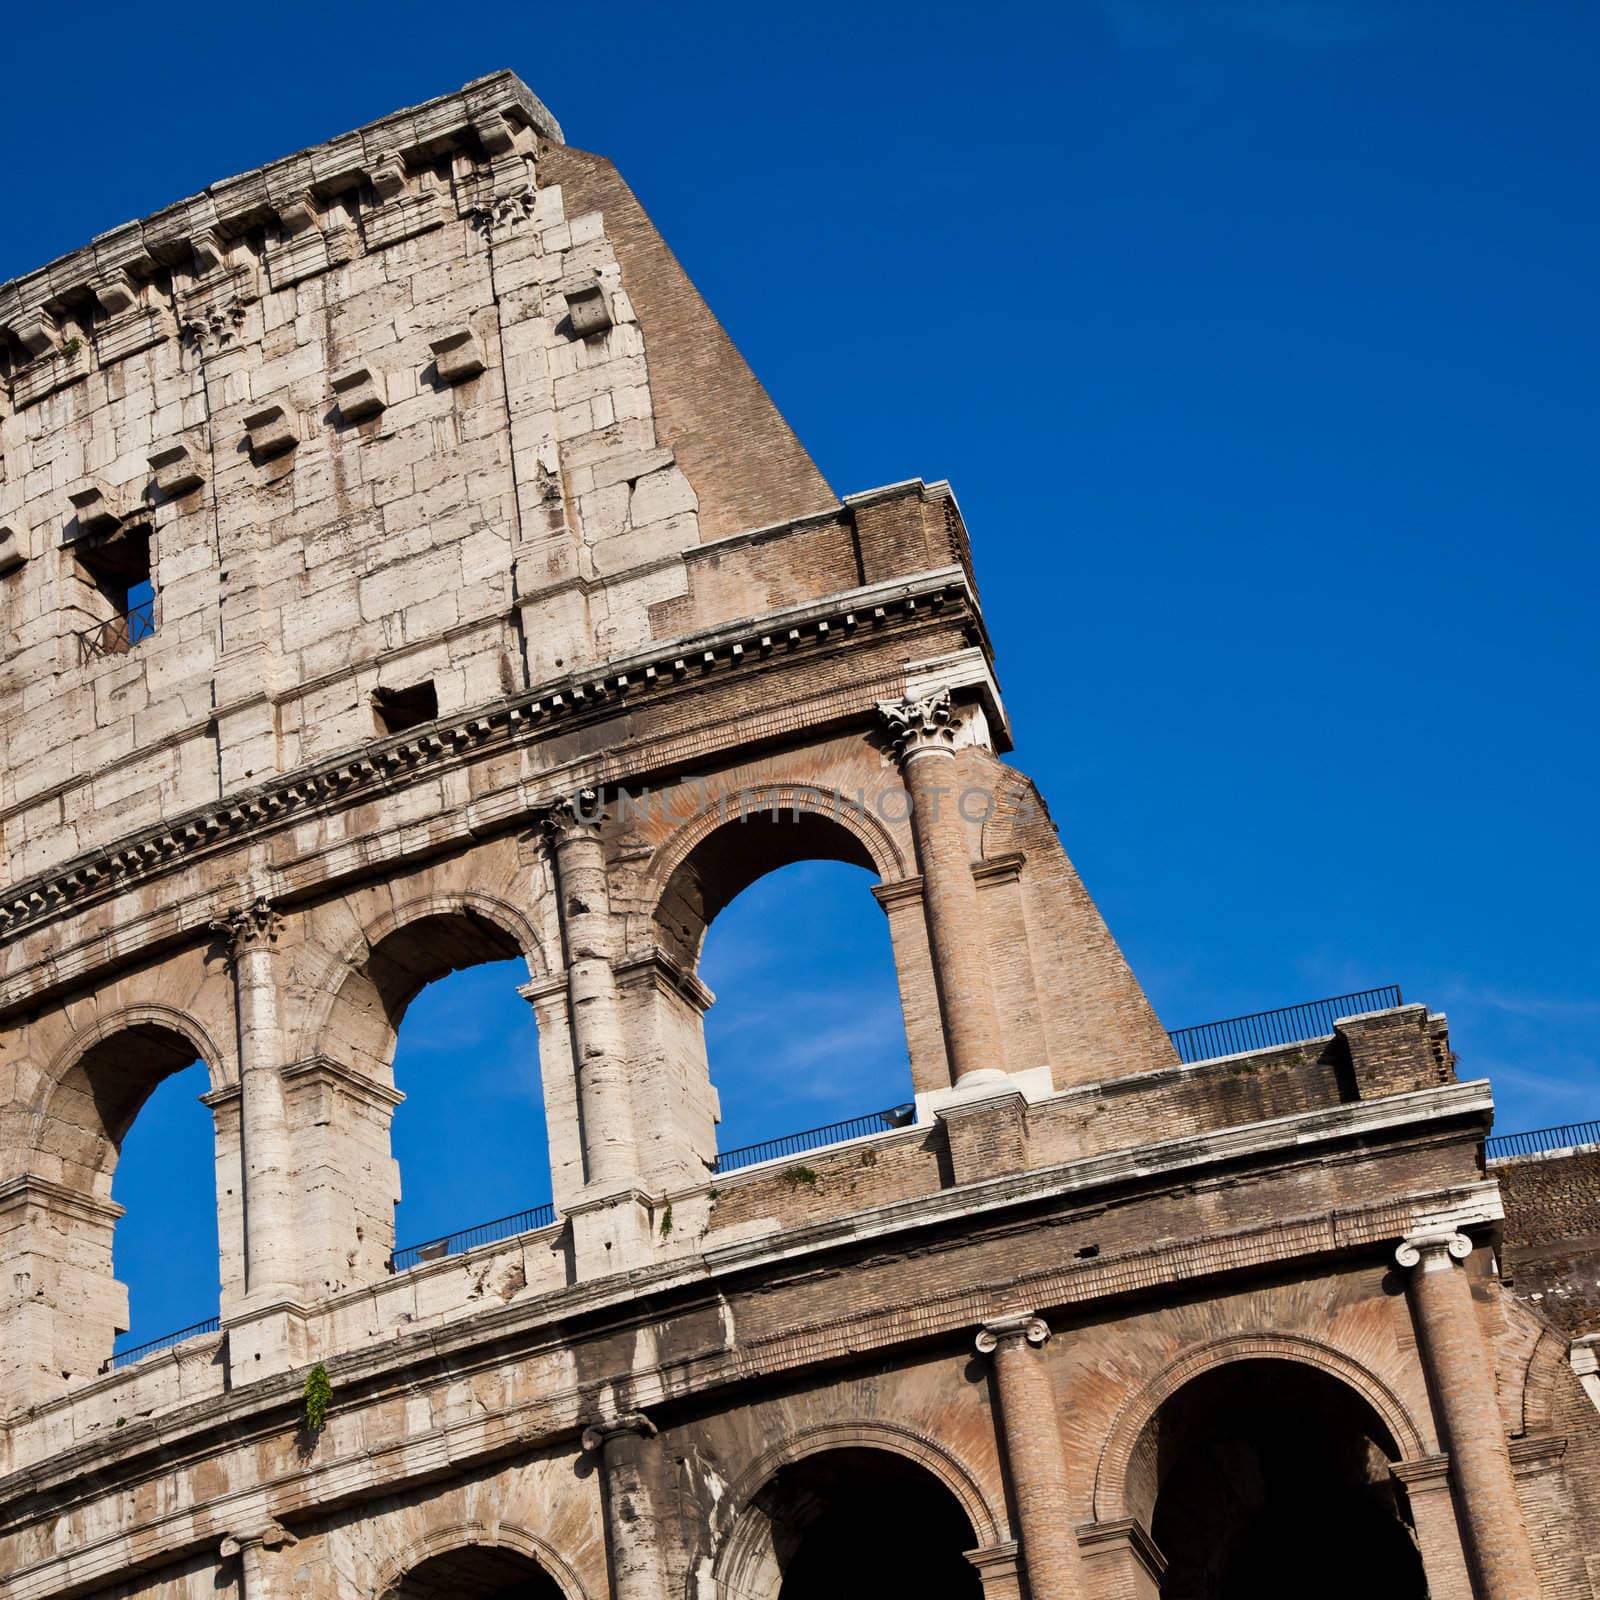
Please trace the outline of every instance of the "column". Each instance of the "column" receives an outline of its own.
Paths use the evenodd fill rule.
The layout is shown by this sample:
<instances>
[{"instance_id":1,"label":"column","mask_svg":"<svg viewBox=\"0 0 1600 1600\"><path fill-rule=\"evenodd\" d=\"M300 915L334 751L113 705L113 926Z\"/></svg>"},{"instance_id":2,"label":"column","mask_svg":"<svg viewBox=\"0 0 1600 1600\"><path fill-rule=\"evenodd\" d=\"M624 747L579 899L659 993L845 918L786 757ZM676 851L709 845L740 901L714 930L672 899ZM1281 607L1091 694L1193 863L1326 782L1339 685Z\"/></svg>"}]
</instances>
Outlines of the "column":
<instances>
[{"instance_id":1,"label":"column","mask_svg":"<svg viewBox=\"0 0 1600 1600\"><path fill-rule=\"evenodd\" d=\"M263 897L211 925L228 941L235 986L239 1067L246 1299L254 1304L295 1299L298 1291L293 1210L290 1179L291 1153L281 1067L283 1054L279 1021L281 994L275 971L281 918Z\"/></svg>"},{"instance_id":2,"label":"column","mask_svg":"<svg viewBox=\"0 0 1600 1600\"><path fill-rule=\"evenodd\" d=\"M239 1600L272 1600L278 1586L272 1582L272 1559L265 1553L292 1547L298 1543L297 1536L276 1523L270 1523L263 1529L245 1534L230 1535L221 1543L220 1554L224 1560L240 1557Z\"/></svg>"},{"instance_id":3,"label":"column","mask_svg":"<svg viewBox=\"0 0 1600 1600\"><path fill-rule=\"evenodd\" d=\"M568 1014L582 1128L585 1184L601 1192L630 1188L636 1177L636 1152L623 1032L613 964L615 945L599 796L591 789L557 803L546 815L545 826L551 845L569 999Z\"/></svg>"},{"instance_id":4,"label":"column","mask_svg":"<svg viewBox=\"0 0 1600 1600\"><path fill-rule=\"evenodd\" d=\"M667 1592L656 1497L661 1478L662 1454L656 1427L644 1414L632 1414L585 1427L580 1442L585 1453L599 1453L603 1471L603 1494L614 1600L660 1600Z\"/></svg>"},{"instance_id":5,"label":"column","mask_svg":"<svg viewBox=\"0 0 1600 1600\"><path fill-rule=\"evenodd\" d=\"M1537 1600L1540 1592L1529 1538L1524 1522L1498 1405L1491 1354L1483 1335L1463 1263L1474 1247L1466 1235L1447 1229L1410 1234L1396 1251L1397 1261L1409 1270L1408 1295L1440 1433L1447 1448L1458 1513L1481 1600Z\"/></svg>"},{"instance_id":6,"label":"column","mask_svg":"<svg viewBox=\"0 0 1600 1600\"><path fill-rule=\"evenodd\" d=\"M1036 1315L1024 1313L985 1322L976 1338L977 1350L993 1359L1006 1464L1018 1520L1023 1563L1032 1600L1074 1600L1081 1590L1056 1400L1051 1379L1038 1350L1051 1335L1047 1323Z\"/></svg>"},{"instance_id":7,"label":"column","mask_svg":"<svg viewBox=\"0 0 1600 1600\"><path fill-rule=\"evenodd\" d=\"M923 888L923 906L939 996L952 1081L977 1083L1000 1073L999 1029L989 970L991 955L974 879L965 826L958 809L959 788L954 743L958 726L948 689L922 700L878 703L897 751L911 804L911 823Z\"/></svg>"}]
</instances>

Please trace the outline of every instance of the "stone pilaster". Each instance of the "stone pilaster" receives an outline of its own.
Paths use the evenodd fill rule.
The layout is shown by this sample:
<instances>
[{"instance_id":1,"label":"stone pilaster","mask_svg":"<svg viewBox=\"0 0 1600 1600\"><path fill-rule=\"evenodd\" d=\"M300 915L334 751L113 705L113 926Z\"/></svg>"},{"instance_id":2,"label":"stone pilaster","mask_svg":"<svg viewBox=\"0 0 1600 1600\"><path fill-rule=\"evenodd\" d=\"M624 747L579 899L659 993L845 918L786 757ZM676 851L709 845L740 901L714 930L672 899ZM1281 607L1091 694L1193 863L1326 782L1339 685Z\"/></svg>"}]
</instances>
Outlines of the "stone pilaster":
<instances>
[{"instance_id":1,"label":"stone pilaster","mask_svg":"<svg viewBox=\"0 0 1600 1600\"><path fill-rule=\"evenodd\" d=\"M667 1593L658 1504L662 1470L662 1451L657 1429L647 1416L635 1413L585 1427L580 1443L585 1453L598 1454L602 1466L607 1540L614 1600L657 1600Z\"/></svg>"},{"instance_id":2,"label":"stone pilaster","mask_svg":"<svg viewBox=\"0 0 1600 1600\"><path fill-rule=\"evenodd\" d=\"M920 700L879 703L879 710L897 750L911 804L911 821L923 887L923 901L953 1084L974 1087L1002 1075L998 1023L989 968L990 956L964 823L959 812L955 744L958 725L947 688Z\"/></svg>"},{"instance_id":3,"label":"stone pilaster","mask_svg":"<svg viewBox=\"0 0 1600 1600\"><path fill-rule=\"evenodd\" d=\"M1462 1266L1474 1247L1465 1234L1444 1227L1411 1234L1397 1247L1396 1258L1408 1272L1408 1295L1440 1433L1448 1449L1457 1510L1480 1600L1538 1600L1540 1591L1533 1555L1517 1492L1496 1393L1492 1355L1484 1339L1467 1275Z\"/></svg>"},{"instance_id":4,"label":"stone pilaster","mask_svg":"<svg viewBox=\"0 0 1600 1600\"><path fill-rule=\"evenodd\" d=\"M1076 1600L1081 1588L1056 1400L1051 1379L1039 1352L1051 1332L1043 1318L1027 1312L985 1322L975 1339L977 1350L993 1359L1006 1464L1018 1520L1023 1561L1031 1600Z\"/></svg>"},{"instance_id":5,"label":"stone pilaster","mask_svg":"<svg viewBox=\"0 0 1600 1600\"><path fill-rule=\"evenodd\" d=\"M294 1242L296 1234L290 1187L290 1152L285 1093L281 1072L285 1059L280 1021L281 997L277 974L280 916L264 897L213 922L212 927L227 941L235 992L241 1096L241 1130L246 1299L254 1303L292 1299L298 1287Z\"/></svg>"},{"instance_id":6,"label":"stone pilaster","mask_svg":"<svg viewBox=\"0 0 1600 1600\"><path fill-rule=\"evenodd\" d=\"M601 798L593 791L584 791L551 807L544 818L556 885L568 1001L567 1011L583 1153L583 1199L567 1208L573 1223L578 1274L621 1268L649 1236L649 1211L638 1192L638 1158L625 1038L615 970L617 943L610 903Z\"/></svg>"}]
</instances>

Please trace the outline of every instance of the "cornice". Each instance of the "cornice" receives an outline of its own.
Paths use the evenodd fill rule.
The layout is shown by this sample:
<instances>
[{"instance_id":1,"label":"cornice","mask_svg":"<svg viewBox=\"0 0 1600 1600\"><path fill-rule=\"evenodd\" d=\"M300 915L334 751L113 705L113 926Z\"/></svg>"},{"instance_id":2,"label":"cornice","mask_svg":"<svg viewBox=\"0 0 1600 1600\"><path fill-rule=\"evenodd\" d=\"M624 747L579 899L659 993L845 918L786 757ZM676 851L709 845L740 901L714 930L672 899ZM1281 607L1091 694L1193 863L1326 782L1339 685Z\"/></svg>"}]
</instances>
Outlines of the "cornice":
<instances>
[{"instance_id":1,"label":"cornice","mask_svg":"<svg viewBox=\"0 0 1600 1600\"><path fill-rule=\"evenodd\" d=\"M59 915L107 900L126 889L303 820L308 813L324 814L360 804L505 748L532 744L578 723L602 721L642 702L711 676L750 670L776 656L910 623L952 606L976 615L976 603L961 569L947 566L906 581L876 584L654 645L467 713L447 718L290 773L142 832L0 891L0 946ZM507 826L530 809L518 804L501 816L465 816L469 833Z\"/></svg>"},{"instance_id":2,"label":"cornice","mask_svg":"<svg viewBox=\"0 0 1600 1600\"><path fill-rule=\"evenodd\" d=\"M108 277L142 272L194 258L209 264L214 241L235 237L271 217L286 220L291 233L305 229L305 197L330 198L375 180L382 196L407 160L420 164L456 147L479 149L492 161L521 129L557 144L565 142L558 121L514 73L501 71L468 83L461 90L388 115L346 134L215 184L144 219L110 229L82 248L0 285L0 330L17 329L42 314L77 301L99 299Z\"/></svg>"}]
</instances>

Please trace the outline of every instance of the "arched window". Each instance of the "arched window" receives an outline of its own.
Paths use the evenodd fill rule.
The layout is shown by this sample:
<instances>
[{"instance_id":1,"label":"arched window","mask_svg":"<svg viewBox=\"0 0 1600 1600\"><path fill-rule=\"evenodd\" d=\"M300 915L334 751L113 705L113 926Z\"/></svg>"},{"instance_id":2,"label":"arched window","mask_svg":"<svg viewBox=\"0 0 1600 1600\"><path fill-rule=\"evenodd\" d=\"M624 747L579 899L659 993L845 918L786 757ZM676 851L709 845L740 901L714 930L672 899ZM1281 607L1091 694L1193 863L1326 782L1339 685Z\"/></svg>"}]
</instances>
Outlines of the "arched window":
<instances>
[{"instance_id":1,"label":"arched window","mask_svg":"<svg viewBox=\"0 0 1600 1600\"><path fill-rule=\"evenodd\" d=\"M310 1280L326 1294L542 1224L552 1194L533 1012L517 990L530 979L532 935L508 915L432 904L375 938L362 961L349 967L322 1030L323 1050L334 1060L341 1124L331 1132L317 1125L314 1099L300 1112L305 1160L297 1179L307 1193L326 1197L316 1240L308 1246Z\"/></svg>"},{"instance_id":2,"label":"arched window","mask_svg":"<svg viewBox=\"0 0 1600 1600\"><path fill-rule=\"evenodd\" d=\"M60 1211L53 1226L42 1226L35 1253L51 1263L40 1298L53 1302L53 1335L39 1359L49 1361L49 1378L71 1383L93 1375L112 1359L115 1340L124 1351L217 1313L219 1262L216 1238L218 1161L209 1113L192 1101L210 1085L193 1040L162 1021L138 1021L110 1032L97 1040L69 1067L45 1103L34 1160L51 1185L38 1191L40 1212ZM125 1144L131 1144L131 1165L125 1174L118 1171ZM128 1285L116 1277L114 1263L131 1276L133 1322ZM151 1121L129 1137L147 1108Z\"/></svg>"},{"instance_id":3,"label":"arched window","mask_svg":"<svg viewBox=\"0 0 1600 1600\"><path fill-rule=\"evenodd\" d=\"M762 1153L765 1142L815 1132L817 1146L907 1121L913 1095L902 1009L887 921L871 894L878 870L863 838L836 816L803 806L779 804L732 816L698 841L674 870L655 912L662 947L679 965L698 975L717 997L704 1022L708 1067L721 1104L716 1144L718 1172L806 1147L804 1143ZM821 1132L849 1120L851 1127Z\"/></svg>"},{"instance_id":4,"label":"arched window","mask_svg":"<svg viewBox=\"0 0 1600 1600\"><path fill-rule=\"evenodd\" d=\"M812 860L777 868L743 890L716 918L706 935L699 975L718 997L706 1016L707 1062L722 1105L717 1147L725 1155L776 1137L900 1107L913 1099L904 1025L886 917L869 893L877 876L854 864Z\"/></svg>"},{"instance_id":5,"label":"arched window","mask_svg":"<svg viewBox=\"0 0 1600 1600\"><path fill-rule=\"evenodd\" d=\"M563 1588L532 1558L507 1548L485 1545L474 1545L429 1556L414 1567L385 1595L385 1600L490 1600L562 1600Z\"/></svg>"},{"instance_id":6,"label":"arched window","mask_svg":"<svg viewBox=\"0 0 1600 1600\"><path fill-rule=\"evenodd\" d=\"M161 1081L148 1098L124 1138L113 1178L112 1197L126 1212L114 1229L113 1271L128 1290L129 1329L115 1341L118 1357L218 1315L219 1265L215 1139L212 1114L199 1100L211 1087L205 1064L197 1060Z\"/></svg>"},{"instance_id":7,"label":"arched window","mask_svg":"<svg viewBox=\"0 0 1600 1600\"><path fill-rule=\"evenodd\" d=\"M393 1153L400 1167L401 1191L394 1218L400 1262L409 1248L424 1247L455 1232L517 1216L550 1201L548 1141L533 1010L517 991L529 978L521 958L490 962L456 971L425 986L407 1006L399 1031L394 1062L395 1084L407 1097L396 1109L392 1131Z\"/></svg>"},{"instance_id":8,"label":"arched window","mask_svg":"<svg viewBox=\"0 0 1600 1600\"><path fill-rule=\"evenodd\" d=\"M1400 1452L1382 1420L1354 1389L1314 1367L1288 1360L1256 1359L1232 1362L1199 1375L1165 1401L1142 1435L1129 1476L1144 1486L1136 1501L1155 1493L1151 1534L1168 1562L1161 1593L1187 1600L1266 1600L1289 1591L1308 1600L1359 1595L1366 1600L1424 1600L1427 1591L1405 1491L1388 1469Z\"/></svg>"},{"instance_id":9,"label":"arched window","mask_svg":"<svg viewBox=\"0 0 1600 1600\"><path fill-rule=\"evenodd\" d=\"M982 1590L978 1572L966 1556L979 1542L971 1521L951 1490L923 1466L885 1449L850 1447L817 1452L783 1467L754 1495L717 1564L718 1594L743 1600L849 1600L852 1596L915 1595L921 1600L979 1600Z\"/></svg>"}]
</instances>

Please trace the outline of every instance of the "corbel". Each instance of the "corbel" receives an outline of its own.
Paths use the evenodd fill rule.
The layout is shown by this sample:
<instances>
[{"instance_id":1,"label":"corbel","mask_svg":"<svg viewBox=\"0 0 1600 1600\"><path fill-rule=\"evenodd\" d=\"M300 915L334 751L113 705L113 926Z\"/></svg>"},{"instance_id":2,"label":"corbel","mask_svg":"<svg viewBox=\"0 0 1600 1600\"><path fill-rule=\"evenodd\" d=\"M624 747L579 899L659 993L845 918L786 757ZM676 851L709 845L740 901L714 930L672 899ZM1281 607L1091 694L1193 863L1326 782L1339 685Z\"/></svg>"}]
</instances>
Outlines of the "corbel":
<instances>
[{"instance_id":1,"label":"corbel","mask_svg":"<svg viewBox=\"0 0 1600 1600\"><path fill-rule=\"evenodd\" d=\"M199 462L187 445L180 443L159 451L148 457L156 488L164 498L173 499L190 492L204 482Z\"/></svg>"},{"instance_id":2,"label":"corbel","mask_svg":"<svg viewBox=\"0 0 1600 1600\"><path fill-rule=\"evenodd\" d=\"M70 492L68 497L74 511L80 537L95 537L111 533L122 524L123 515L113 491L99 478L91 478L79 488Z\"/></svg>"},{"instance_id":3,"label":"corbel","mask_svg":"<svg viewBox=\"0 0 1600 1600\"><path fill-rule=\"evenodd\" d=\"M30 360L38 360L57 352L61 345L61 334L56 319L42 307L35 307L21 313L11 324L11 332Z\"/></svg>"},{"instance_id":4,"label":"corbel","mask_svg":"<svg viewBox=\"0 0 1600 1600\"><path fill-rule=\"evenodd\" d=\"M106 317L115 318L135 307L141 299L139 286L135 283L127 268L111 268L90 282L90 290Z\"/></svg>"},{"instance_id":5,"label":"corbel","mask_svg":"<svg viewBox=\"0 0 1600 1600\"><path fill-rule=\"evenodd\" d=\"M474 331L469 326L454 330L430 342L430 348L434 354L436 371L441 382L450 385L456 385L480 374L486 367L480 343Z\"/></svg>"},{"instance_id":6,"label":"corbel","mask_svg":"<svg viewBox=\"0 0 1600 1600\"><path fill-rule=\"evenodd\" d=\"M331 378L331 384L342 421L355 422L380 414L387 406L386 389L382 375L366 366L357 366L345 370Z\"/></svg>"},{"instance_id":7,"label":"corbel","mask_svg":"<svg viewBox=\"0 0 1600 1600\"><path fill-rule=\"evenodd\" d=\"M0 577L6 576L22 567L28 559L20 531L9 525L0 525Z\"/></svg>"},{"instance_id":8,"label":"corbel","mask_svg":"<svg viewBox=\"0 0 1600 1600\"><path fill-rule=\"evenodd\" d=\"M281 403L272 403L248 414L244 419L252 455L258 460L272 459L293 450L300 441L295 415Z\"/></svg>"},{"instance_id":9,"label":"corbel","mask_svg":"<svg viewBox=\"0 0 1600 1600\"><path fill-rule=\"evenodd\" d=\"M194 258L195 276L204 276L220 268L228 258L226 245L216 227L208 226L199 229L191 236L190 247Z\"/></svg>"},{"instance_id":10,"label":"corbel","mask_svg":"<svg viewBox=\"0 0 1600 1600\"><path fill-rule=\"evenodd\" d=\"M608 297L599 279L567 291L565 295L571 328L575 337L586 339L602 334L614 326Z\"/></svg>"}]
</instances>

